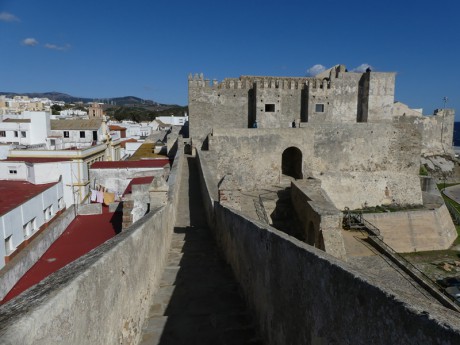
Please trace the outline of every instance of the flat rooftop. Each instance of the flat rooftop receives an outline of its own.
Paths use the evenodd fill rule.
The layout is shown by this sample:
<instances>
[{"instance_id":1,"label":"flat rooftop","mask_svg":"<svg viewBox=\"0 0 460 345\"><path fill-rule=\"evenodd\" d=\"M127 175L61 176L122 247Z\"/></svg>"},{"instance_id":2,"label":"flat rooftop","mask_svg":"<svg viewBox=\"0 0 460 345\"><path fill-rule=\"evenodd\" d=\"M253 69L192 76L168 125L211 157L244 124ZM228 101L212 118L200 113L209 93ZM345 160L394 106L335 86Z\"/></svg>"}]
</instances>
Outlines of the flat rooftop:
<instances>
[{"instance_id":1,"label":"flat rooftop","mask_svg":"<svg viewBox=\"0 0 460 345\"><path fill-rule=\"evenodd\" d=\"M38 163L50 163L67 161L71 161L71 159L67 158L62 158L42 157L9 157L3 160L0 160L0 162L5 161L17 162Z\"/></svg>"},{"instance_id":2,"label":"flat rooftop","mask_svg":"<svg viewBox=\"0 0 460 345\"><path fill-rule=\"evenodd\" d=\"M131 161L106 161L96 162L91 165L91 169L115 169L120 168L118 169L127 168L161 168L170 163L169 158L160 158L156 159L150 159Z\"/></svg>"},{"instance_id":3,"label":"flat rooftop","mask_svg":"<svg viewBox=\"0 0 460 345\"><path fill-rule=\"evenodd\" d=\"M152 176L149 176L145 177L133 178L128 185L123 193L123 196L127 194L133 193L132 192L132 186L135 185L149 184L153 181L154 177Z\"/></svg>"},{"instance_id":4,"label":"flat rooftop","mask_svg":"<svg viewBox=\"0 0 460 345\"><path fill-rule=\"evenodd\" d=\"M45 184L34 184L24 181L16 181L0 180L0 215L3 215L29 200L43 192L49 188L58 183L56 182Z\"/></svg>"},{"instance_id":5,"label":"flat rooftop","mask_svg":"<svg viewBox=\"0 0 460 345\"><path fill-rule=\"evenodd\" d=\"M62 234L48 249L43 255L16 284L0 302L0 305L5 303L29 288L35 285L48 276L97 247L111 238L121 231L122 213L108 213L108 207L102 207L103 213L98 215L81 215L77 216Z\"/></svg>"}]
</instances>

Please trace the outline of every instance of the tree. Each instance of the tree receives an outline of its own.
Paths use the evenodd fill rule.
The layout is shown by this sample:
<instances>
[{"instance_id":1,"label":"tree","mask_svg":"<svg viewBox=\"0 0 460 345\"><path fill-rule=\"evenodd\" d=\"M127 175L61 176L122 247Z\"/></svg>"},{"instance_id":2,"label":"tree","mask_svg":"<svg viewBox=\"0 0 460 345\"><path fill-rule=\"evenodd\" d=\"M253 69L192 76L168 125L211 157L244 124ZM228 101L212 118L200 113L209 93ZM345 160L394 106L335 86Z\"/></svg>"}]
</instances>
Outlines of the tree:
<instances>
[{"instance_id":1,"label":"tree","mask_svg":"<svg viewBox=\"0 0 460 345\"><path fill-rule=\"evenodd\" d=\"M55 104L51 106L52 114L53 115L59 115L60 113L61 110L62 112L62 107L60 106L61 105Z\"/></svg>"}]
</instances>

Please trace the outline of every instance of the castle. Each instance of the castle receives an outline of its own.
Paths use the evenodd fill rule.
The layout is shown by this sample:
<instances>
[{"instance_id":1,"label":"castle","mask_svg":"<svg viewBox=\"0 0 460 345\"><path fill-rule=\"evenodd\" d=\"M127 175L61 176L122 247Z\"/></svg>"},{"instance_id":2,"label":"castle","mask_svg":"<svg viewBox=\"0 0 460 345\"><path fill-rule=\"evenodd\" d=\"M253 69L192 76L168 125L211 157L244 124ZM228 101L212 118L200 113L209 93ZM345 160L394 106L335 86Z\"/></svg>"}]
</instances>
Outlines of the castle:
<instances>
[{"instance_id":1,"label":"castle","mask_svg":"<svg viewBox=\"0 0 460 345\"><path fill-rule=\"evenodd\" d=\"M341 228L340 211L384 205L421 207L427 197L420 180L421 157L427 159L438 156L452 157L454 111L449 109L436 110L433 116L423 116L421 112L394 100L395 74L367 71L363 73L347 72L344 65L338 65L314 77L295 78L242 76L236 79L226 79L220 83L204 79L203 75L189 76L190 136L198 149L203 149L219 182L220 193L233 208L241 209L241 192L261 189L282 183L287 177L304 183L299 189L306 188L319 195L318 199L337 214L334 228ZM452 222L442 220L450 215L440 198L435 215L426 215L428 222L434 225L429 229L417 230L410 226L401 226L396 235L393 230L386 234L398 251L447 249L457 236ZM335 243L328 252L343 258L344 249L337 242L337 230L328 230L319 222L310 218L305 220L306 233L312 220L315 224L312 245L328 248L326 237ZM372 217L384 231L388 227L382 217ZM404 212L399 214L402 224L415 215ZM435 229L440 223L443 231ZM400 241L409 236L411 241ZM413 245L402 245L409 242Z\"/></svg>"},{"instance_id":2,"label":"castle","mask_svg":"<svg viewBox=\"0 0 460 345\"><path fill-rule=\"evenodd\" d=\"M342 235L342 210L385 204L425 206L415 210L368 215L380 227L382 238L394 245L402 244L400 251L422 250L447 247L455 237L447 210L427 178L423 184L419 175L420 157L449 156L452 134L453 110L441 110L428 118L400 103L393 103L394 73L349 73L339 65L316 78L243 77L212 85L202 77L189 78L191 144L176 133L168 135L169 155L174 158L167 184L150 184L150 212L109 241L55 273L0 308L0 342L7 344L61 344L63 339L70 344L140 344L163 343L179 335L192 339L188 333L193 326L207 341L205 329L224 330L219 340L241 341L227 322L231 320L241 323L245 334L250 333L243 314L235 314L234 308L204 315L202 306L185 297L184 292L199 291L199 299L208 305L227 298L228 294L208 285L208 275L196 276L197 269L212 272L207 264L196 264L203 254L203 247L193 247L197 235L204 238L205 228L209 228L243 295L261 339L267 344L459 344L460 336L457 308L441 303L388 262L378 265L379 256L352 260ZM290 186L292 203L307 234L304 242L246 214L250 206L244 199L247 195L255 195L273 186ZM204 291L182 283L184 275L205 286ZM207 225L193 223L198 212L204 213ZM186 329L174 334L174 320L180 320ZM395 229L384 229L391 219L399 225ZM171 298L163 305L155 300L156 296ZM182 307L193 317L185 319L180 312ZM173 245L184 242L180 253ZM196 155L183 155L191 148ZM262 199L255 197L253 207ZM230 312L225 319L220 312ZM156 323L149 323L153 313ZM236 286L229 284L233 295ZM193 319L199 323L182 322Z\"/></svg>"}]
</instances>

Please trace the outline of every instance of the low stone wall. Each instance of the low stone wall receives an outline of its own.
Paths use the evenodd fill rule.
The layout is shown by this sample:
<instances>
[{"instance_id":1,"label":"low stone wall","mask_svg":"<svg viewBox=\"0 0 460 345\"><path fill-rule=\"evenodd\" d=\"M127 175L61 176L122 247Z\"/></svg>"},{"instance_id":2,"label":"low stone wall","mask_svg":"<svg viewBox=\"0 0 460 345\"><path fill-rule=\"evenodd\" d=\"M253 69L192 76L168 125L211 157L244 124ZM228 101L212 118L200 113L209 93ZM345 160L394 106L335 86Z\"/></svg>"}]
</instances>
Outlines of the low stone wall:
<instances>
[{"instance_id":1,"label":"low stone wall","mask_svg":"<svg viewBox=\"0 0 460 345\"><path fill-rule=\"evenodd\" d=\"M182 149L178 149L169 180L168 204L151 212L132 226L86 255L56 272L23 294L0 308L0 335L1 343L6 345L21 344L47 345L62 344L135 344L139 342L141 329L161 277L170 245L176 214L181 172L183 163Z\"/></svg>"},{"instance_id":2,"label":"low stone wall","mask_svg":"<svg viewBox=\"0 0 460 345\"><path fill-rule=\"evenodd\" d=\"M74 205L72 205L60 215L41 233L12 259L7 265L0 270L0 299L1 301L19 280L39 259L54 242L65 230L68 226L75 218L75 212Z\"/></svg>"},{"instance_id":3,"label":"low stone wall","mask_svg":"<svg viewBox=\"0 0 460 345\"><path fill-rule=\"evenodd\" d=\"M102 204L98 203L92 203L94 204L77 205L78 215L93 215L102 214Z\"/></svg>"},{"instance_id":4,"label":"low stone wall","mask_svg":"<svg viewBox=\"0 0 460 345\"><path fill-rule=\"evenodd\" d=\"M421 210L401 212L379 213L363 214L363 218L379 229L384 242L398 252L402 253L407 252L441 250L449 248L457 236L456 230L446 206L443 205L437 208L429 210Z\"/></svg>"},{"instance_id":5,"label":"low stone wall","mask_svg":"<svg viewBox=\"0 0 460 345\"><path fill-rule=\"evenodd\" d=\"M343 215L341 211L335 208L333 204L326 197L320 186L319 181L305 180L291 182L291 201L298 217L302 225L305 236L306 243L321 249L338 258L345 259L346 255L345 247L343 237L341 232Z\"/></svg>"},{"instance_id":6,"label":"low stone wall","mask_svg":"<svg viewBox=\"0 0 460 345\"><path fill-rule=\"evenodd\" d=\"M214 222L215 236L241 287L247 301L255 315L261 335L266 344L403 344L435 344L452 345L460 343L460 327L457 314L427 301L413 300L409 296L399 297L379 287L379 281L355 270L350 266L324 252L307 245L277 230L250 219L234 210L229 209L215 202L214 180L208 179L209 172L205 162L202 158L201 163L205 208L210 213L207 218ZM214 204L214 213L210 208Z\"/></svg>"}]
</instances>

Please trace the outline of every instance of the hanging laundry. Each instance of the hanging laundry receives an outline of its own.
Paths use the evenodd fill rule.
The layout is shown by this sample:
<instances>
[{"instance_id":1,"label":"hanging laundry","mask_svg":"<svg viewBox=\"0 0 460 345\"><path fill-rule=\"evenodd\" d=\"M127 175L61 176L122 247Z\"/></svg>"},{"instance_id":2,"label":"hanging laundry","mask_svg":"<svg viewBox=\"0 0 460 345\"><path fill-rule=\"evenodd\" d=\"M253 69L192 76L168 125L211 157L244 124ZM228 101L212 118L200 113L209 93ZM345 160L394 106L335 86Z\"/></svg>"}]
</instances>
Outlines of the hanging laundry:
<instances>
[{"instance_id":1,"label":"hanging laundry","mask_svg":"<svg viewBox=\"0 0 460 345\"><path fill-rule=\"evenodd\" d=\"M103 194L104 199L104 203L105 205L109 205L109 204L114 202L115 196L115 194L114 193L104 192Z\"/></svg>"},{"instance_id":2,"label":"hanging laundry","mask_svg":"<svg viewBox=\"0 0 460 345\"><path fill-rule=\"evenodd\" d=\"M104 196L102 191L97 191L97 197L96 201L99 203L103 203L103 200Z\"/></svg>"},{"instance_id":3,"label":"hanging laundry","mask_svg":"<svg viewBox=\"0 0 460 345\"><path fill-rule=\"evenodd\" d=\"M91 190L91 195L90 199L92 202L96 202L97 198L97 191L95 190Z\"/></svg>"}]
</instances>

